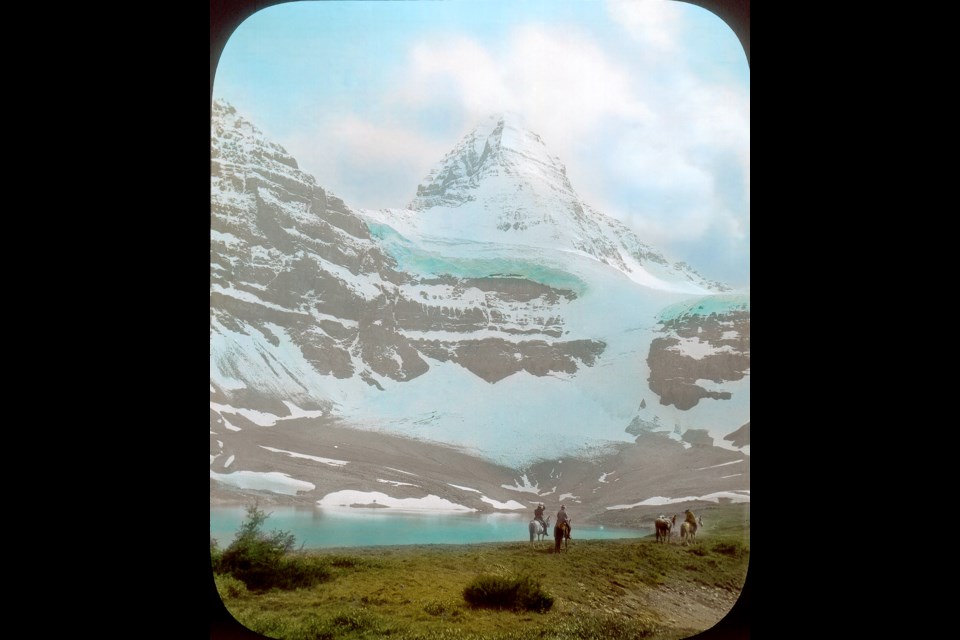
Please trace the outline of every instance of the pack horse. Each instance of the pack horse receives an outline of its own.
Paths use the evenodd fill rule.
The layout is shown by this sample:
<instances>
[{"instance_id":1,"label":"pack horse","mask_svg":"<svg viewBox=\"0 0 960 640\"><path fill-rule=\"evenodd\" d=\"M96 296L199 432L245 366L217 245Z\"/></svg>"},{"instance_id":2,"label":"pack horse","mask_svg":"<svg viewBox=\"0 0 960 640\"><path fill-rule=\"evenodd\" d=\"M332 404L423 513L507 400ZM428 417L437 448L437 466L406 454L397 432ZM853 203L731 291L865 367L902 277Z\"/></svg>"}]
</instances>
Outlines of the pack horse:
<instances>
[{"instance_id":1,"label":"pack horse","mask_svg":"<svg viewBox=\"0 0 960 640\"><path fill-rule=\"evenodd\" d=\"M676 521L676 515L669 519L666 516L662 515L655 520L656 536L656 541L665 541L669 544L672 529Z\"/></svg>"},{"instance_id":2,"label":"pack horse","mask_svg":"<svg viewBox=\"0 0 960 640\"><path fill-rule=\"evenodd\" d=\"M686 520L682 523L680 532L681 538L685 544L691 543L695 541L697 530L703 527L702 517L695 517L693 513L689 509L686 513Z\"/></svg>"}]
</instances>

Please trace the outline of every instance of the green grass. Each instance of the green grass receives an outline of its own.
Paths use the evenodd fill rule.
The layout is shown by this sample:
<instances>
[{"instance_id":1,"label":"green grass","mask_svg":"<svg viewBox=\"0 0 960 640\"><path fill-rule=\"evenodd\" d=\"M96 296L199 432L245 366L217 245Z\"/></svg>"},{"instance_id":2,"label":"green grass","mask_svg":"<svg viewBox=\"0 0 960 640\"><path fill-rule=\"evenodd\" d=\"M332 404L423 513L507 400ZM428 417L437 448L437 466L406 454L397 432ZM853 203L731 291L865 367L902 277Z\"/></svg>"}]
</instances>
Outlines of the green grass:
<instances>
[{"instance_id":1,"label":"green grass","mask_svg":"<svg viewBox=\"0 0 960 640\"><path fill-rule=\"evenodd\" d=\"M550 609L554 602L554 597L544 591L539 581L529 576L515 576L507 577L487 574L477 576L464 588L463 597L473 607L522 610L544 612Z\"/></svg>"},{"instance_id":2,"label":"green grass","mask_svg":"<svg viewBox=\"0 0 960 640\"><path fill-rule=\"evenodd\" d=\"M666 611L650 603L669 602L669 597L700 598L705 602L730 604L718 607L717 621L732 607L745 579L749 558L748 506L733 505L714 511L692 546L656 543L653 539L573 540L569 550L556 556L549 545L531 547L528 542L376 547L297 553L328 568L329 576L325 582L294 590L249 591L218 576L217 584L228 611L243 625L266 636L286 640L393 638L400 640L521 640L637 638L680 640L708 627L695 628L682 619L685 600L679 600L675 610ZM550 599L551 605L528 610L517 603L500 608L473 606L463 595L472 584L510 585L526 578L532 591Z\"/></svg>"}]
</instances>

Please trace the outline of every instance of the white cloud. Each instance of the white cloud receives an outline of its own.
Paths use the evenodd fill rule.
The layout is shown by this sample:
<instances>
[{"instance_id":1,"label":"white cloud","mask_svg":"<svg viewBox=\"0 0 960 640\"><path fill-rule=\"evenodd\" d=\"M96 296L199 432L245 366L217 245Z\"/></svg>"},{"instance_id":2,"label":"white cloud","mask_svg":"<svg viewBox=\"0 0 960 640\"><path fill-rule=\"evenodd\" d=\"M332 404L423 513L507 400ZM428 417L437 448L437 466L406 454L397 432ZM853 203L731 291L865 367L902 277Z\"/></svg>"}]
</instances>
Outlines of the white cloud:
<instances>
[{"instance_id":1,"label":"white cloud","mask_svg":"<svg viewBox=\"0 0 960 640\"><path fill-rule=\"evenodd\" d=\"M331 188L355 208L404 207L427 172L482 118L500 111L517 112L567 167L572 186L596 209L626 222L671 259L686 260L710 277L726 278L690 258L698 256L724 261L729 272L741 271L749 241L750 154L749 149L749 90L725 85L693 68L696 52L686 48L694 34L685 21L685 11L700 9L664 0L609 0L603 7L629 37L616 48L589 30L589 25L515 25L494 41L448 31L442 36L421 39L408 47L402 68L393 75L393 85L374 95L378 106L358 105L350 111L325 110L318 104L308 130L299 129L281 143L322 186Z\"/></svg>"},{"instance_id":2,"label":"white cloud","mask_svg":"<svg viewBox=\"0 0 960 640\"><path fill-rule=\"evenodd\" d=\"M598 43L576 28L529 26L515 27L500 49L484 48L479 42L462 37L416 44L410 56L410 70L397 102L423 109L442 103L446 108L459 111L467 124L498 110L518 111L567 166L574 186L588 202L607 214L625 220L655 244L688 241L731 230L741 239L746 237L742 203L738 210L718 201L715 167L717 154L739 162L740 193L749 194L749 98L727 88L708 85L678 62L661 63L660 76L630 66L634 62L612 58ZM611 2L608 9L634 37L659 54L675 46L681 25L679 12L665 2ZM456 141L452 140L431 161L436 162Z\"/></svg>"},{"instance_id":3,"label":"white cloud","mask_svg":"<svg viewBox=\"0 0 960 640\"><path fill-rule=\"evenodd\" d=\"M626 29L630 36L650 51L659 54L677 51L677 38L680 27L680 13L674 2L666 0L607 0L606 5L607 11L612 18Z\"/></svg>"},{"instance_id":4,"label":"white cloud","mask_svg":"<svg viewBox=\"0 0 960 640\"><path fill-rule=\"evenodd\" d=\"M501 65L492 54L474 40L464 37L448 37L435 41L418 43L411 51L409 62L410 70L408 79L398 92L398 102L412 106L427 106L439 98L454 97L470 111L484 114L508 108L516 99L512 91L507 87Z\"/></svg>"},{"instance_id":5,"label":"white cloud","mask_svg":"<svg viewBox=\"0 0 960 640\"><path fill-rule=\"evenodd\" d=\"M280 142L299 162L303 169L315 177L320 185L345 198L349 206L374 208L404 206L414 194L416 187L433 164L449 150L450 142L441 143L426 136L415 128L400 122L386 122L374 123L355 114L334 115L317 123L308 131L301 131Z\"/></svg>"},{"instance_id":6,"label":"white cloud","mask_svg":"<svg viewBox=\"0 0 960 640\"><path fill-rule=\"evenodd\" d=\"M558 141L589 134L598 124L611 117L637 122L650 123L654 117L649 108L632 89L628 70L610 57L590 38L574 30L528 26L517 29L512 35L510 48L503 66L509 82L515 90L519 110L547 136Z\"/></svg>"},{"instance_id":7,"label":"white cloud","mask_svg":"<svg viewBox=\"0 0 960 640\"><path fill-rule=\"evenodd\" d=\"M476 40L453 36L416 44L409 54L408 69L394 95L385 99L405 108L424 109L443 107L460 113L467 127L489 114L504 111L516 112L535 125L537 132L560 148L553 150L559 154L566 140L589 134L598 124L611 117L624 118L634 121L651 122L654 115L632 88L629 70L609 57L598 44L578 29L526 25L512 30L499 49L487 49Z\"/></svg>"}]
</instances>

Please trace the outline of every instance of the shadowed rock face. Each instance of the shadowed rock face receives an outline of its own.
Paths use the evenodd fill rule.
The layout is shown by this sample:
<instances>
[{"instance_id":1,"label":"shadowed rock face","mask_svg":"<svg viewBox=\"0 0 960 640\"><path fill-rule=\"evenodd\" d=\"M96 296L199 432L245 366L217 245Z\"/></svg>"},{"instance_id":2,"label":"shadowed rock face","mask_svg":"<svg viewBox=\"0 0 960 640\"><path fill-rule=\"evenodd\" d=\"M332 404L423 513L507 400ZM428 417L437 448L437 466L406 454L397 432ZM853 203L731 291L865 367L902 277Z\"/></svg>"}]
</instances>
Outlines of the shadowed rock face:
<instances>
[{"instance_id":1,"label":"shadowed rock face","mask_svg":"<svg viewBox=\"0 0 960 640\"><path fill-rule=\"evenodd\" d=\"M697 380L707 380L718 383L743 379L750 367L750 316L748 311L737 311L726 314L705 316L690 316L664 324L662 331L669 335L652 340L647 361L650 368L649 388L660 396L660 405L673 405L682 411L695 407L702 398L725 400L732 397L730 392L709 390L697 384Z\"/></svg>"},{"instance_id":2,"label":"shadowed rock face","mask_svg":"<svg viewBox=\"0 0 960 640\"><path fill-rule=\"evenodd\" d=\"M713 439L709 435L707 430L701 429L689 429L681 435L683 440L695 446L713 446Z\"/></svg>"},{"instance_id":3,"label":"shadowed rock face","mask_svg":"<svg viewBox=\"0 0 960 640\"><path fill-rule=\"evenodd\" d=\"M318 376L358 377L374 388L382 388L376 377L409 381L430 371L429 358L454 362L491 383L523 370L538 376L559 372L573 374L580 365L590 366L603 350L603 343L588 341L560 342L564 329L562 306L577 297L572 291L555 289L521 277L504 276L464 279L449 276L419 280L396 269L396 262L377 245L364 222L339 199L319 187L280 146L269 141L230 106L214 102L211 154L211 365L242 389L213 389L225 404L238 403L284 417L289 411L279 400L297 398L297 406L327 406L314 399ZM297 369L284 359L291 353L310 370ZM502 338L476 337L480 333L499 332ZM441 332L442 338L426 337L429 332Z\"/></svg>"},{"instance_id":4,"label":"shadowed rock face","mask_svg":"<svg viewBox=\"0 0 960 640\"><path fill-rule=\"evenodd\" d=\"M740 428L724 437L724 440L731 441L735 447L743 447L750 444L750 421L741 426Z\"/></svg>"},{"instance_id":5,"label":"shadowed rock face","mask_svg":"<svg viewBox=\"0 0 960 640\"><path fill-rule=\"evenodd\" d=\"M415 342L416 347L423 353L437 360L456 362L488 382L494 383L522 370L537 376L542 376L557 372L572 374L578 370L578 362L590 367L607 346L602 341L580 340L551 344L541 341L522 341L516 344L496 337L481 340L468 340L457 342L425 341Z\"/></svg>"}]
</instances>

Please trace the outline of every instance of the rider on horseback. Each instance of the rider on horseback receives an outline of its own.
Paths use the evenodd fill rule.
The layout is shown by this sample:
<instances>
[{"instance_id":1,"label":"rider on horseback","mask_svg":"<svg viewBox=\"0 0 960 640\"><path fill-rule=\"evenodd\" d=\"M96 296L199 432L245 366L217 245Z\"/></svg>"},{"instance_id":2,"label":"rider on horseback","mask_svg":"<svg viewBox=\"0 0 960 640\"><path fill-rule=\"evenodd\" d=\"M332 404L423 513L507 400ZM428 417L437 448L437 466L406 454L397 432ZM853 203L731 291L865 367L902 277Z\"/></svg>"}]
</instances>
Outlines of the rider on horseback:
<instances>
[{"instance_id":1,"label":"rider on horseback","mask_svg":"<svg viewBox=\"0 0 960 640\"><path fill-rule=\"evenodd\" d=\"M570 519L565 509L565 505L561 505L560 510L557 514L557 518L556 527L561 527L565 523L569 532L570 524Z\"/></svg>"},{"instance_id":2,"label":"rider on horseback","mask_svg":"<svg viewBox=\"0 0 960 640\"><path fill-rule=\"evenodd\" d=\"M534 520L540 523L544 531L545 531L547 527L546 523L543 518L544 506L541 502L535 510L535 515Z\"/></svg>"},{"instance_id":3,"label":"rider on horseback","mask_svg":"<svg viewBox=\"0 0 960 640\"><path fill-rule=\"evenodd\" d=\"M557 514L557 522L554 528L555 548L555 553L559 553L561 549L561 541L570 539L570 519L565 509L565 505L561 505L560 509Z\"/></svg>"}]
</instances>

